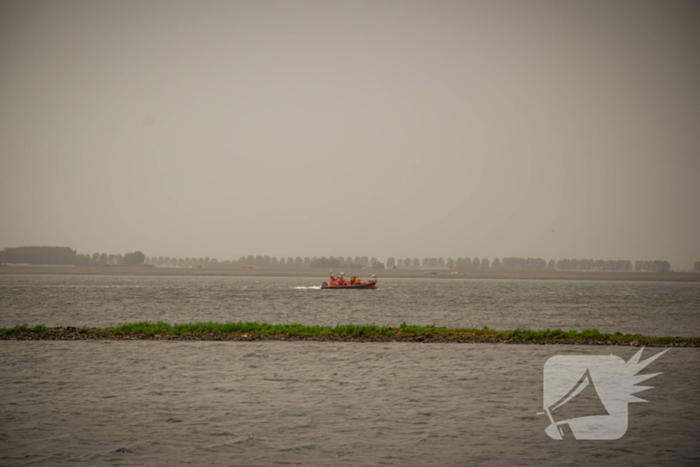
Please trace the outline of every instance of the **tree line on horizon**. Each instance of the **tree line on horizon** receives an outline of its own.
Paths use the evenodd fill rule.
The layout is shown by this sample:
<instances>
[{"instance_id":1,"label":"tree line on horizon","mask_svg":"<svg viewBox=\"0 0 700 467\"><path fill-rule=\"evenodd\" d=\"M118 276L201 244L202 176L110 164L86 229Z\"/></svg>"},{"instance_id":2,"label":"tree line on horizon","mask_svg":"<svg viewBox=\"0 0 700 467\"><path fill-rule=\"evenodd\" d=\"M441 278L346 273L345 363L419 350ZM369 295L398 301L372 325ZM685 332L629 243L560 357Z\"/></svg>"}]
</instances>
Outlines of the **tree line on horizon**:
<instances>
[{"instance_id":1,"label":"tree line on horizon","mask_svg":"<svg viewBox=\"0 0 700 467\"><path fill-rule=\"evenodd\" d=\"M76 250L69 247L28 246L24 247L4 248L0 253L0 263L42 265L98 266L137 266L145 263L145 255L140 251L124 254L114 254L96 253L92 255L86 254L78 254Z\"/></svg>"},{"instance_id":2,"label":"tree line on horizon","mask_svg":"<svg viewBox=\"0 0 700 467\"><path fill-rule=\"evenodd\" d=\"M242 268L281 269L326 268L342 268L353 269L368 268L385 269L384 264L374 257L321 257L293 257L281 258L259 255L255 256L249 255L232 261L228 260L222 261L210 257L198 258L152 257L146 259L147 263L160 267L192 267L215 268Z\"/></svg>"},{"instance_id":3,"label":"tree line on horizon","mask_svg":"<svg viewBox=\"0 0 700 467\"><path fill-rule=\"evenodd\" d=\"M375 257L360 256L284 257L280 258L263 255L242 256L237 260L219 261L215 258L205 257L190 257L182 258L157 256L147 257L140 251L124 254L107 254L103 253L81 254L69 247L30 246L26 247L5 248L0 253L0 263L21 264L89 266L97 267L116 266L146 266L188 268L215 268L226 269L237 268L292 269L314 268L351 269L371 268L376 269L414 269L447 268L455 270L551 271L639 272L651 272L662 273L671 271L670 262L661 260L648 261L612 260L564 259L559 261L536 258L507 257L494 259L462 257L457 258L425 257L421 259L414 257L399 258L389 257L383 263ZM700 272L700 261L694 264L694 272Z\"/></svg>"}]
</instances>

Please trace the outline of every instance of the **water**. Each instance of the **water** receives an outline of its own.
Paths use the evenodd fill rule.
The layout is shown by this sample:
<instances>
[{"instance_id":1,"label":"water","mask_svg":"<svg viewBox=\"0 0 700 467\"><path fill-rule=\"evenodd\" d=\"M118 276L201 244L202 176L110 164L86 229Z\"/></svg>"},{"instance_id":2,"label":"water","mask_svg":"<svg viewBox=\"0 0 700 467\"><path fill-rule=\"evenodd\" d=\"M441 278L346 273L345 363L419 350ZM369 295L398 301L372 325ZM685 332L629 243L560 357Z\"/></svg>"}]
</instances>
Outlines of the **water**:
<instances>
[{"instance_id":1,"label":"water","mask_svg":"<svg viewBox=\"0 0 700 467\"><path fill-rule=\"evenodd\" d=\"M30 325L102 327L140 321L164 321L170 324L197 321L265 321L269 323L298 323L311 325L366 324L397 326L403 322L411 324L504 329L553 329L580 330L595 327L604 332L638 333L657 336L700 336L700 283L658 282L404 279L380 279L380 289L364 291L329 291L316 289L323 278L101 276L0 276L0 326L7 327L25 323Z\"/></svg>"},{"instance_id":2,"label":"water","mask_svg":"<svg viewBox=\"0 0 700 467\"><path fill-rule=\"evenodd\" d=\"M623 438L613 441L553 441L543 432L549 423L542 412L542 371L547 358L556 355L618 355L628 361L639 349L625 347L547 346L475 344L341 343L293 342L0 342L0 465L397 465L521 465L564 464L699 465L700 403L700 349L674 347L642 373L663 373L643 384L654 388L636 395L650 402L629 404L629 428ZM0 325L28 324L106 326L132 321L236 321L299 322L307 324L368 323L395 325L401 322L455 326L599 329L662 335L698 335L698 284L517 281L381 280L381 290L347 293L294 288L318 285L316 280L300 278L0 276ZM645 349L643 360L660 350Z\"/></svg>"}]
</instances>

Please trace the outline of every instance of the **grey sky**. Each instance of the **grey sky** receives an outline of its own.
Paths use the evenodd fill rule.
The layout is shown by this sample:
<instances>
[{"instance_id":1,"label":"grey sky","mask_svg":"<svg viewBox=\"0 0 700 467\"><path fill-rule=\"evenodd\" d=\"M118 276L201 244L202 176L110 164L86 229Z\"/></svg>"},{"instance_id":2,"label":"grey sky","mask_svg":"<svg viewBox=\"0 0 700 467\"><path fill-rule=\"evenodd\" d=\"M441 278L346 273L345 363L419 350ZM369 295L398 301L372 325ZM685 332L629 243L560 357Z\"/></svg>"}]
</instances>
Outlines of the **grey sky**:
<instances>
[{"instance_id":1,"label":"grey sky","mask_svg":"<svg viewBox=\"0 0 700 467\"><path fill-rule=\"evenodd\" d=\"M669 260L675 268L689 267L700 258L700 56L700 3L664 1L363 2L357 1L146 2L85 0L0 2L0 246L45 245L72 246L82 253L143 251L148 255L235 258L241 255L302 256L318 255L522 257Z\"/></svg>"}]
</instances>

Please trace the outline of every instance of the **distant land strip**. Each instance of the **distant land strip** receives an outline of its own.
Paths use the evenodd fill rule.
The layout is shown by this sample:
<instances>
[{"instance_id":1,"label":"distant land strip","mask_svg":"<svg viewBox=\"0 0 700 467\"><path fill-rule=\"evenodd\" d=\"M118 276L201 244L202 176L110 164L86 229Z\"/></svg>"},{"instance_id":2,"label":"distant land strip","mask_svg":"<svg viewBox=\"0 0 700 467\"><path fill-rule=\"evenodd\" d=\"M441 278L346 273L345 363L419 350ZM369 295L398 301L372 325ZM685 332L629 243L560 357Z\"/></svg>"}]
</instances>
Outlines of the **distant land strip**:
<instances>
[{"instance_id":1,"label":"distant land strip","mask_svg":"<svg viewBox=\"0 0 700 467\"><path fill-rule=\"evenodd\" d=\"M377 273L381 286L381 278L415 278L462 279L551 280L651 281L700 282L700 273L684 272L667 272L663 273L647 272L558 271L551 270L535 271L477 270L461 270L457 271L443 270L389 269L342 269L348 275L355 275L365 278ZM329 268L277 269L249 268L230 269L208 268L142 267L107 266L103 267L43 266L30 265L21 266L2 265L0 269L0 274L13 275L98 275L121 276L234 276L257 277L287 277L314 278L315 282L303 282L298 285L319 285L328 278ZM333 269L337 274L341 269Z\"/></svg>"},{"instance_id":2,"label":"distant land strip","mask_svg":"<svg viewBox=\"0 0 700 467\"><path fill-rule=\"evenodd\" d=\"M659 337L614 333L601 333L595 328L582 331L544 330L525 330L499 331L485 327L480 329L406 325L405 323L398 327L385 327L374 325L305 326L300 324L273 324L251 322L225 323L189 323L172 325L161 322L139 322L104 328L53 327L20 325L10 328L0 329L0 340L140 340L163 341L181 340L188 341L309 341L332 342L402 342L425 343L488 343L550 345L555 344L670 347L700 347L700 337Z\"/></svg>"}]
</instances>

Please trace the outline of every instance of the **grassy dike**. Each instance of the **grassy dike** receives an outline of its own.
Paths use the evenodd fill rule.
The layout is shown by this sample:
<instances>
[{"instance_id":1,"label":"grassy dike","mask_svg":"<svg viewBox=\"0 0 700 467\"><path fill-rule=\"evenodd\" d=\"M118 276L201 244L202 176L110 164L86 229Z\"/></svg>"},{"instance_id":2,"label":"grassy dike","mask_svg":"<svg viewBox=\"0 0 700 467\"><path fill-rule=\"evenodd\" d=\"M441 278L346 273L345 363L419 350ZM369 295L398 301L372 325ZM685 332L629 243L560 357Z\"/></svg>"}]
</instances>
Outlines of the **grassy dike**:
<instances>
[{"instance_id":1,"label":"grassy dike","mask_svg":"<svg viewBox=\"0 0 700 467\"><path fill-rule=\"evenodd\" d=\"M591 345L655 346L662 347L700 347L700 337L657 337L616 333L612 334L601 333L595 328L582 331L542 330L538 331L526 330L499 331L487 328L480 329L406 325L405 323L398 327L384 327L373 325L306 326L299 324L273 324L251 322L225 323L203 322L171 325L166 323L140 322L105 328L80 328L70 327L48 328L44 326L31 327L22 325L0 330L0 340L182 340L205 341L259 341L268 340L291 341L372 342L478 343L533 344L543 345L556 344Z\"/></svg>"}]
</instances>

